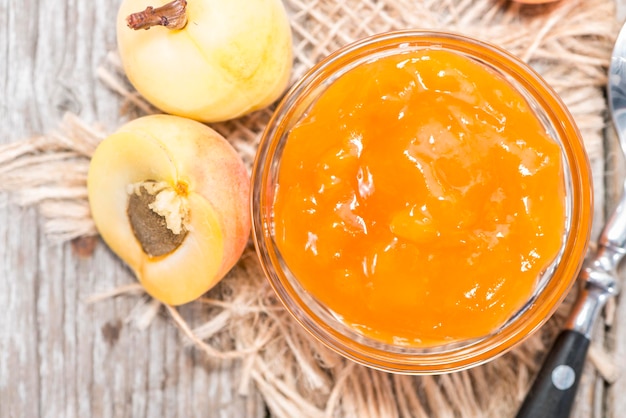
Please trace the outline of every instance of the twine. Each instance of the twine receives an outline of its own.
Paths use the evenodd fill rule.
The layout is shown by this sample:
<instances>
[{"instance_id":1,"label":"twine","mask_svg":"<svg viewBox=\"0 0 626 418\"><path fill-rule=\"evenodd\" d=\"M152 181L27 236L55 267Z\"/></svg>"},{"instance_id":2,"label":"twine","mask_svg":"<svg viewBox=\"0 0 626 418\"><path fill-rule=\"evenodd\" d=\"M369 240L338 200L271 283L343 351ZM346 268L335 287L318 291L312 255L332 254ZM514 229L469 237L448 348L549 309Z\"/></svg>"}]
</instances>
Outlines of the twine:
<instances>
[{"instance_id":1,"label":"twine","mask_svg":"<svg viewBox=\"0 0 626 418\"><path fill-rule=\"evenodd\" d=\"M265 280L253 248L249 247L233 270L216 288L194 303L214 313L208 323L192 324L173 307L164 307L188 342L217 361L240 361L242 372L238 384L240 395L247 395L251 382L262 395L273 416L281 418L304 417L511 417L527 390L539 364L563 319L573 296L542 329L516 349L498 359L472 370L441 376L414 377L377 372L344 359L316 342L285 312ZM574 117L582 133L590 160L599 161L603 158L602 135L606 106L603 94L611 49L616 32L612 0L565 0L545 6L526 6L499 0L283 0L290 15L294 38L294 81L325 55L358 38L393 29L437 29L454 31L496 43L529 63L557 90ZM96 234L86 198L86 177L91 154L107 133L72 114L66 114L55 132L0 146L0 191L8 192L14 204L38 207L47 235L57 243ZM248 166L252 164L261 132L272 114L269 108L239 119L211 125L232 143ZM127 118L157 112L127 84L117 54L111 53L96 75L101 81L124 98L122 112ZM145 329L162 306L147 297L137 283L91 298L90 303L121 295L140 298L128 320ZM617 378L613 359L596 344L590 351L590 359L609 383Z\"/></svg>"}]
</instances>

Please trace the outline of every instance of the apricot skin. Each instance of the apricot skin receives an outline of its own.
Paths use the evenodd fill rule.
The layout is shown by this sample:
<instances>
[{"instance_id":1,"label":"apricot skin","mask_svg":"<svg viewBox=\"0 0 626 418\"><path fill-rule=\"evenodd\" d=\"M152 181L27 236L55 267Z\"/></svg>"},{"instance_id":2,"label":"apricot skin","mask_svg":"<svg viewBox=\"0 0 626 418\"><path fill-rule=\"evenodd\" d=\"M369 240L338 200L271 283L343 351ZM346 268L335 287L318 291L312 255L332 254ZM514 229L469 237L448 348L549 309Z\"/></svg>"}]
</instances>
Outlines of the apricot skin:
<instances>
[{"instance_id":1,"label":"apricot skin","mask_svg":"<svg viewBox=\"0 0 626 418\"><path fill-rule=\"evenodd\" d=\"M117 43L123 68L130 82L145 99L166 113L206 122L217 122L236 118L270 105L283 93L289 80L293 63L292 40L290 24L282 0L194 0L187 3L188 24L181 30L173 30L159 26L144 30L134 30L127 27L126 17L149 6L162 6L170 0L124 0L120 6L117 18Z\"/></svg>"},{"instance_id":2,"label":"apricot skin","mask_svg":"<svg viewBox=\"0 0 626 418\"><path fill-rule=\"evenodd\" d=\"M215 131L203 124L184 118L168 115L153 115L140 118L125 124L101 143L92 157L88 177L88 196L93 219L104 241L133 271L148 293L160 301L172 305L180 305L196 299L216 284L238 261L248 241L250 230L250 217L248 206L250 182L245 165L233 147ZM180 192L189 209L188 234L177 249L163 256L152 257L145 253L133 232L128 214L129 186L146 181L163 182Z\"/></svg>"}]
</instances>

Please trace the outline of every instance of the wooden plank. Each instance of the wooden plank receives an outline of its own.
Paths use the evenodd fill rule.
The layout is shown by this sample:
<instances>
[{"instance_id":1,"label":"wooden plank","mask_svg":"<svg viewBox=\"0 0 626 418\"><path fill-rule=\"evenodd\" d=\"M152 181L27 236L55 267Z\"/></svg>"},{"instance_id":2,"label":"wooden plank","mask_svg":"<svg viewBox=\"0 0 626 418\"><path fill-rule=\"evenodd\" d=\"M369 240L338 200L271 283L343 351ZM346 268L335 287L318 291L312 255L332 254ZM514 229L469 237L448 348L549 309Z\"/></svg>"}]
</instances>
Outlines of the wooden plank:
<instances>
[{"instance_id":1,"label":"wooden plank","mask_svg":"<svg viewBox=\"0 0 626 418\"><path fill-rule=\"evenodd\" d=\"M132 275L101 241L96 240L93 254L79 256L70 244L60 245L49 242L42 233L36 210L21 210L2 195L0 201L0 305L4 308L0 318L0 417L187 417L202 416L225 417L263 417L266 410L258 393L251 389L249 397L238 396L237 385L240 367L236 362L215 363L199 352L183 345L180 334L166 315L159 315L147 330L139 330L125 321L141 297L124 297L91 304L85 302L90 296L122 284L134 283ZM95 80L95 72L109 50L115 48L114 21L119 3L105 0L28 1L0 0L0 46L3 58L0 63L0 143L6 143L53 129L65 111L73 111L89 122L99 121L110 130L118 124L120 103L116 95ZM207 313L186 312L197 322Z\"/></svg>"}]
</instances>

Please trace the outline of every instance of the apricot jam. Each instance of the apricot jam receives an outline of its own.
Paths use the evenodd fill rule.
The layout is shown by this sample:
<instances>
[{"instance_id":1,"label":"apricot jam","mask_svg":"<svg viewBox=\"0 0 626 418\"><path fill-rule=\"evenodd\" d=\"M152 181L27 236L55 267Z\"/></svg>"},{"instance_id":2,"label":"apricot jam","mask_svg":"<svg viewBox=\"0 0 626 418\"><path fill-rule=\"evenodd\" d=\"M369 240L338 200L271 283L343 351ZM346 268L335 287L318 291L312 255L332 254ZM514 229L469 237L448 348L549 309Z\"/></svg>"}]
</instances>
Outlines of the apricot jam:
<instances>
[{"instance_id":1,"label":"apricot jam","mask_svg":"<svg viewBox=\"0 0 626 418\"><path fill-rule=\"evenodd\" d=\"M559 144L552 139L525 99L503 76L462 54L430 48L377 57L343 73L316 100L289 133L281 156L273 205L273 236L284 262L306 291L355 331L379 341L402 346L429 346L486 336L504 324L529 300L542 273L549 267L563 246L566 223L564 171Z\"/></svg>"}]
</instances>

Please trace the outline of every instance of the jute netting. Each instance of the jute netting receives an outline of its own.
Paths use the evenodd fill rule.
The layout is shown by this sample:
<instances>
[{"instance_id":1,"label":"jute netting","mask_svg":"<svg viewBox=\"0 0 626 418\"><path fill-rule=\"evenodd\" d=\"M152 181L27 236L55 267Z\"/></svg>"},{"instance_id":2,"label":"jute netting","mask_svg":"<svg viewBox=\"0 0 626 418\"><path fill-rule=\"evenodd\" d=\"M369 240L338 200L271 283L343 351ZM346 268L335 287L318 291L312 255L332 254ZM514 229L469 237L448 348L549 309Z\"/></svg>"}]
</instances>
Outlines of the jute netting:
<instances>
[{"instance_id":1,"label":"jute netting","mask_svg":"<svg viewBox=\"0 0 626 418\"><path fill-rule=\"evenodd\" d=\"M147 319L160 308L168 311L184 336L210 357L222 361L240 361L243 367L238 386L244 396L253 385L261 393L273 416L289 418L298 417L510 417L524 395L568 307L567 302L552 320L524 344L496 360L468 371L440 376L413 377L378 372L345 360L317 343L285 312L265 280L253 248L249 245L239 263L219 285L195 303L202 309L211 309L211 321L198 324L180 314L178 310L151 301L140 315ZM501 0L284 0L290 15L294 38L294 81L315 63L338 48L359 38L394 29L439 29L457 32L495 43L529 62L559 93L573 115L583 136L591 163L602 161L606 105L604 94L607 69L616 28L614 6L611 0L564 0L548 6L522 6ZM61 241L96 234L86 198L86 178L90 157L98 143L107 133L95 128L97 121L84 121L68 113L56 131L0 147L0 189L10 193L16 204L38 206L50 238ZM262 132L271 115L272 107L233 121L211 125L232 143L250 168ZM124 97L123 120L155 111L133 91L123 75L116 53L111 53L97 75L101 81ZM101 297L124 294L131 298L142 292L138 284L130 284ZM601 181L602 172L595 172L596 180ZM591 356L596 365L603 362Z\"/></svg>"}]
</instances>

